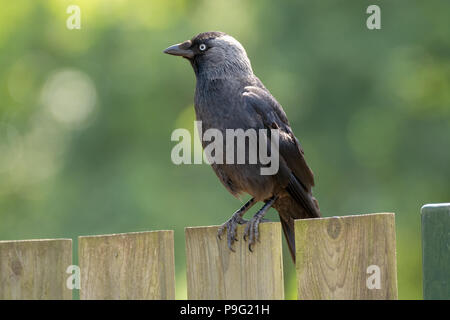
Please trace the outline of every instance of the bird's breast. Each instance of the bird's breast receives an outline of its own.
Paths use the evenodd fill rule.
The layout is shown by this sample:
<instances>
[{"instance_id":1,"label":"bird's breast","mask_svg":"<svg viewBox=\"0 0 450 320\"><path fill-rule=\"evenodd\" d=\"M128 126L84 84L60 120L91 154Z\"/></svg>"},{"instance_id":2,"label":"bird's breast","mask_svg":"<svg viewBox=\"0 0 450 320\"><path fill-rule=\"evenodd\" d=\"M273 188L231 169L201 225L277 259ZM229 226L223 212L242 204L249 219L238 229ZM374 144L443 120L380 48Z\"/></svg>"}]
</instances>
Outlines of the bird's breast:
<instances>
[{"instance_id":1,"label":"bird's breast","mask_svg":"<svg viewBox=\"0 0 450 320\"><path fill-rule=\"evenodd\" d=\"M233 129L242 129L246 130L250 128L260 128L262 124L252 111L248 107L245 103L242 95L245 87L245 83L234 81L217 80L204 83L199 82L197 85L194 103L197 121L202 121L204 129L215 128L220 130Z\"/></svg>"}]
</instances>

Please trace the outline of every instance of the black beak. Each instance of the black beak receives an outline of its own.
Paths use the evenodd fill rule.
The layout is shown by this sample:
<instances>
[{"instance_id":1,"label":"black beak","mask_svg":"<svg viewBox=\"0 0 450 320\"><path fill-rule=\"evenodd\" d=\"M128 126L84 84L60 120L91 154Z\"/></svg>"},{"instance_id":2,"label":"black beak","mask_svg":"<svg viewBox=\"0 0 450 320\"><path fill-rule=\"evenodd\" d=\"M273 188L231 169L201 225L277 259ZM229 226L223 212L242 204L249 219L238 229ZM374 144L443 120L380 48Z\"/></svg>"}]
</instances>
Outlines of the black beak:
<instances>
[{"instance_id":1,"label":"black beak","mask_svg":"<svg viewBox=\"0 0 450 320\"><path fill-rule=\"evenodd\" d=\"M179 44L173 45L169 47L163 51L164 53L176 56L181 56L190 59L194 57L194 53L190 48L192 44L190 40L188 40L184 42Z\"/></svg>"}]
</instances>

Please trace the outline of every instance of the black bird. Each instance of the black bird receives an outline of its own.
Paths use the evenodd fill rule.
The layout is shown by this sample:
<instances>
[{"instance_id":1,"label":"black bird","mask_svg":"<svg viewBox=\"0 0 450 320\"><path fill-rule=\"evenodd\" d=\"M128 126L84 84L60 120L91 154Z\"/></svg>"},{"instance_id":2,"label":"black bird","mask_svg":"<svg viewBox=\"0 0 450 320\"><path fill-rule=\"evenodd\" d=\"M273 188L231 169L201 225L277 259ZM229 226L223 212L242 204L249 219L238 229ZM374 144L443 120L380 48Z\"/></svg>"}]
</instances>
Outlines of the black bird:
<instances>
[{"instance_id":1,"label":"black bird","mask_svg":"<svg viewBox=\"0 0 450 320\"><path fill-rule=\"evenodd\" d=\"M253 197L219 228L219 238L227 228L228 247L232 250L232 245L236 238L236 225L247 223L243 240L249 240L249 250L259 238L259 224L270 207L274 207L278 212L293 260L295 260L294 219L321 217L317 201L312 195L311 189L314 185L314 175L305 160L302 147L290 128L289 122L282 107L254 74L245 50L237 40L222 32L202 32L190 40L168 47L163 53L184 57L189 60L196 74L195 109L197 121L202 121L202 133L210 128L217 128L225 135L225 129L279 129L279 171L273 175L261 175L261 164L212 164L213 170L230 193L236 196L246 192ZM242 216L258 201L265 202L264 206L247 222ZM207 144L202 141L204 149Z\"/></svg>"}]
</instances>

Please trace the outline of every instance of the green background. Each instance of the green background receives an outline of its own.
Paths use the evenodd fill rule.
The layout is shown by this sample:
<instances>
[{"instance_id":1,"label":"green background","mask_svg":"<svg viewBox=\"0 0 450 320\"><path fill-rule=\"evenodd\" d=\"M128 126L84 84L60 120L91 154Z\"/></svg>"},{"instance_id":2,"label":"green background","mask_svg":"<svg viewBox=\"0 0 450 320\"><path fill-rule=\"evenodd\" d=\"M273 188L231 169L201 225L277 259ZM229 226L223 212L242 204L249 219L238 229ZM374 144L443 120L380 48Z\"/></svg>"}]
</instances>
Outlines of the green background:
<instances>
[{"instance_id":1,"label":"green background","mask_svg":"<svg viewBox=\"0 0 450 320\"><path fill-rule=\"evenodd\" d=\"M163 49L203 31L221 30L237 38L246 48L255 72L284 107L295 133L304 147L307 160L316 175L315 195L325 216L386 212L396 212L399 298L422 298L420 227L420 207L425 203L450 201L450 44L449 1L239 1L235 0L199 1L126 1L88 0L57 1L1 0L0 5L0 240L67 237L96 234L165 229L175 229L177 298L186 298L184 226L221 224L243 203L229 195L208 165L174 165L170 159L172 131L177 128L192 128L194 117L192 105L195 85L194 75L187 61L162 54ZM368 30L366 9L371 3L381 6L382 30ZM66 29L67 8L72 3L81 7L81 30ZM296 298L294 268L285 249L287 298ZM276 213L271 211L268 218L277 219Z\"/></svg>"}]
</instances>

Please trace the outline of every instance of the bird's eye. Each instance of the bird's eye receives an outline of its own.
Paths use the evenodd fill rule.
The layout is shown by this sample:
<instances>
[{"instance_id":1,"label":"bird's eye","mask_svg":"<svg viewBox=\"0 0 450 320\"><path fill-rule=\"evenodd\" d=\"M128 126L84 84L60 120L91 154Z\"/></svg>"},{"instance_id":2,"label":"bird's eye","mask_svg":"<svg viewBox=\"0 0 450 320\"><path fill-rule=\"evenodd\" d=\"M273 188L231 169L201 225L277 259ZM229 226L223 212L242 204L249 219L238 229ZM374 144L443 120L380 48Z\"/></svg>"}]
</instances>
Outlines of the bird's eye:
<instances>
[{"instance_id":1,"label":"bird's eye","mask_svg":"<svg viewBox=\"0 0 450 320\"><path fill-rule=\"evenodd\" d=\"M206 45L203 43L199 45L199 50L201 51L205 51L206 49Z\"/></svg>"}]
</instances>

